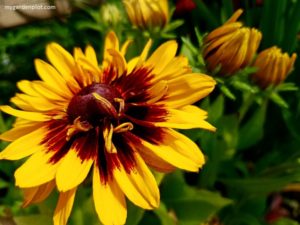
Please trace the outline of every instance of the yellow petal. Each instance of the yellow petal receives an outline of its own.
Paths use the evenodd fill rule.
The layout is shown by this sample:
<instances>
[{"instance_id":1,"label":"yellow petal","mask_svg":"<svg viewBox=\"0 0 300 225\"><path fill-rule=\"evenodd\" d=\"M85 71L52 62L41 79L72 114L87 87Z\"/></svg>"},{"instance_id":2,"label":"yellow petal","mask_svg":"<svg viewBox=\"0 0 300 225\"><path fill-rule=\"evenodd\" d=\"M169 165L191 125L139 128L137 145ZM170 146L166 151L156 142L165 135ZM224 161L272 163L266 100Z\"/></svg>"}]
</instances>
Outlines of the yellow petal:
<instances>
[{"instance_id":1,"label":"yellow petal","mask_svg":"<svg viewBox=\"0 0 300 225\"><path fill-rule=\"evenodd\" d=\"M221 46L225 43L226 43L230 40L231 40L234 34L234 32L232 33L230 33L222 36L210 42L206 48L204 50L204 57L208 57L206 56L210 54L208 53L210 53L215 49ZM214 54L213 52L212 54Z\"/></svg>"},{"instance_id":2,"label":"yellow petal","mask_svg":"<svg viewBox=\"0 0 300 225\"><path fill-rule=\"evenodd\" d=\"M159 203L160 196L159 195L159 191L154 177L137 152L135 155L136 163L134 171L131 171L129 175L121 164L119 168L114 169L113 174L114 177L119 186L128 198L131 201L138 206L147 209L152 209L158 207Z\"/></svg>"},{"instance_id":3,"label":"yellow petal","mask_svg":"<svg viewBox=\"0 0 300 225\"><path fill-rule=\"evenodd\" d=\"M150 67L150 68L153 67L153 74L159 74L168 64L175 56L176 54L178 45L177 45L176 41L168 41L158 47L156 51L152 54L146 62L146 65Z\"/></svg>"},{"instance_id":4,"label":"yellow petal","mask_svg":"<svg viewBox=\"0 0 300 225\"><path fill-rule=\"evenodd\" d=\"M35 62L34 60L36 70L41 79L43 80L50 86L58 93L62 96L66 96L67 98L71 98L72 96L72 94L69 89L66 83L66 82L53 66L39 59L35 59Z\"/></svg>"},{"instance_id":5,"label":"yellow petal","mask_svg":"<svg viewBox=\"0 0 300 225\"><path fill-rule=\"evenodd\" d=\"M178 132L171 129L169 129L166 136L164 138L164 144L169 143L170 147L174 149L184 156L185 157L190 159L197 163L199 167L202 167L205 161L204 157L201 151L197 145L194 142L184 135Z\"/></svg>"},{"instance_id":6,"label":"yellow petal","mask_svg":"<svg viewBox=\"0 0 300 225\"><path fill-rule=\"evenodd\" d=\"M189 105L178 109L167 109L167 113L166 120L165 122L159 122L155 123L155 126L164 127L176 128L181 129L186 129L201 128L206 129L211 131L215 131L217 129L214 127L206 121L205 120L207 117L207 113L204 111L195 106Z\"/></svg>"},{"instance_id":7,"label":"yellow petal","mask_svg":"<svg viewBox=\"0 0 300 225\"><path fill-rule=\"evenodd\" d=\"M64 94L63 97L59 94L50 86L46 83L41 81L33 81L32 84L32 88L35 90L42 96L46 99L53 100L58 102L61 101L65 101L69 99L67 98L66 99ZM69 97L70 100L71 97Z\"/></svg>"},{"instance_id":8,"label":"yellow petal","mask_svg":"<svg viewBox=\"0 0 300 225\"><path fill-rule=\"evenodd\" d=\"M16 105L19 108L26 111L42 111L57 110L60 106L51 102L48 101L48 100L41 97L36 97L24 94L15 94L17 95L10 99L10 101Z\"/></svg>"},{"instance_id":9,"label":"yellow petal","mask_svg":"<svg viewBox=\"0 0 300 225\"><path fill-rule=\"evenodd\" d=\"M71 213L75 197L76 192L76 188L73 189L66 192L61 192L59 196L59 198L54 214L53 219L54 225L66 225L69 217Z\"/></svg>"},{"instance_id":10,"label":"yellow petal","mask_svg":"<svg viewBox=\"0 0 300 225\"><path fill-rule=\"evenodd\" d=\"M13 141L21 137L30 133L35 130L36 130L42 126L44 125L42 123L32 122L30 121L31 123L14 126L13 128L1 134L0 135L0 139L6 141Z\"/></svg>"},{"instance_id":11,"label":"yellow petal","mask_svg":"<svg viewBox=\"0 0 300 225\"><path fill-rule=\"evenodd\" d=\"M297 57L297 54L295 53L293 53L289 61L289 63L287 69L287 73L290 73L293 68L295 62Z\"/></svg>"},{"instance_id":12,"label":"yellow petal","mask_svg":"<svg viewBox=\"0 0 300 225\"><path fill-rule=\"evenodd\" d=\"M287 65L288 55L286 55L287 59L285 61L285 57L275 56L274 57L271 64L269 65L271 69L269 80L270 84L274 84L276 85L280 83L282 78L284 78L285 77L281 77L283 73L280 71L279 70L279 64L280 60L282 62L281 66L283 70L285 73L286 75L286 69Z\"/></svg>"},{"instance_id":13,"label":"yellow petal","mask_svg":"<svg viewBox=\"0 0 300 225\"><path fill-rule=\"evenodd\" d=\"M24 197L23 207L27 207L29 205L33 203L37 203L41 202L47 198L55 187L55 182L53 181L51 181L36 187L26 188L23 189Z\"/></svg>"},{"instance_id":14,"label":"yellow petal","mask_svg":"<svg viewBox=\"0 0 300 225\"><path fill-rule=\"evenodd\" d=\"M79 158L77 153L75 149L70 149L68 152L61 161L60 165L57 169L56 177L56 181L57 187L59 191L64 192L73 188L79 185L87 176L89 172L93 162L93 159L87 159L83 160Z\"/></svg>"},{"instance_id":15,"label":"yellow petal","mask_svg":"<svg viewBox=\"0 0 300 225\"><path fill-rule=\"evenodd\" d=\"M73 53L75 61L79 59L80 58L85 58L86 57L81 48L77 47L76 46L73 50Z\"/></svg>"},{"instance_id":16,"label":"yellow petal","mask_svg":"<svg viewBox=\"0 0 300 225\"><path fill-rule=\"evenodd\" d=\"M132 73L132 72L136 67L140 59L139 57L135 57L131 59L127 64L127 75Z\"/></svg>"},{"instance_id":17,"label":"yellow petal","mask_svg":"<svg viewBox=\"0 0 300 225\"><path fill-rule=\"evenodd\" d=\"M250 63L255 54L259 46L260 42L262 38L262 34L257 29L251 28L250 37L249 36L248 47L247 54L245 58L245 62Z\"/></svg>"},{"instance_id":18,"label":"yellow petal","mask_svg":"<svg viewBox=\"0 0 300 225\"><path fill-rule=\"evenodd\" d=\"M198 146L185 136L178 133L172 130L164 129L163 140L158 144L152 144L144 140L140 139L141 140L136 142L139 143L136 147L142 149L139 151L150 152L160 158L161 158L170 164L178 168L183 169L189 171L197 172L204 163L204 158Z\"/></svg>"},{"instance_id":19,"label":"yellow petal","mask_svg":"<svg viewBox=\"0 0 300 225\"><path fill-rule=\"evenodd\" d=\"M157 82L157 80L169 80L173 78L175 78L181 75L188 74L186 73L191 73L191 69L189 65L187 57L179 56L178 57L174 57L159 74L156 75L152 81L153 82Z\"/></svg>"},{"instance_id":20,"label":"yellow petal","mask_svg":"<svg viewBox=\"0 0 300 225\"><path fill-rule=\"evenodd\" d=\"M89 61L96 67L98 67L98 63L96 53L93 47L89 45L88 45L85 50L85 54Z\"/></svg>"},{"instance_id":21,"label":"yellow petal","mask_svg":"<svg viewBox=\"0 0 300 225\"><path fill-rule=\"evenodd\" d=\"M75 61L71 54L59 45L55 43L50 43L49 45L48 43L46 50L46 54L48 59L51 63L58 71L64 79L70 88L74 89L74 91L78 91L80 88L73 75L75 67Z\"/></svg>"},{"instance_id":22,"label":"yellow petal","mask_svg":"<svg viewBox=\"0 0 300 225\"><path fill-rule=\"evenodd\" d=\"M142 52L139 57L139 59L136 65L134 66L141 66L145 61L148 55L150 49L152 45L152 41L153 40L149 39L144 48Z\"/></svg>"},{"instance_id":23,"label":"yellow petal","mask_svg":"<svg viewBox=\"0 0 300 225\"><path fill-rule=\"evenodd\" d=\"M165 173L173 171L176 169L173 165L169 164L168 162L154 154L153 153L152 151L149 151L145 148L136 148L136 149L139 153L147 165L160 172L165 172Z\"/></svg>"},{"instance_id":24,"label":"yellow petal","mask_svg":"<svg viewBox=\"0 0 300 225\"><path fill-rule=\"evenodd\" d=\"M77 62L86 70L90 72L94 75L94 74L98 74L98 77L101 73L101 71L99 67L97 66L96 66L87 59L85 58L78 58Z\"/></svg>"},{"instance_id":25,"label":"yellow petal","mask_svg":"<svg viewBox=\"0 0 300 225\"><path fill-rule=\"evenodd\" d=\"M127 213L125 197L123 193L119 187L114 180L110 180L105 183L101 183L99 170L96 164L94 167L93 180L93 195L95 207L97 213L101 222L106 225L121 225L125 224Z\"/></svg>"},{"instance_id":26,"label":"yellow petal","mask_svg":"<svg viewBox=\"0 0 300 225\"><path fill-rule=\"evenodd\" d=\"M235 11L234 14L224 23L227 24L232 23L236 21L240 16L243 12L243 10L241 9L239 9Z\"/></svg>"},{"instance_id":27,"label":"yellow petal","mask_svg":"<svg viewBox=\"0 0 300 225\"><path fill-rule=\"evenodd\" d=\"M178 77L168 81L168 90L166 98L164 104L171 107L171 108L175 108L191 104L205 97L213 90L216 83L213 78L204 74L198 74L195 73L191 74L187 74L183 76Z\"/></svg>"},{"instance_id":28,"label":"yellow petal","mask_svg":"<svg viewBox=\"0 0 300 225\"><path fill-rule=\"evenodd\" d=\"M157 82L157 83L147 90L149 98L151 98L146 102L149 104L151 104L156 102L162 98L164 97L167 92L168 88L167 81L162 80L162 81Z\"/></svg>"},{"instance_id":29,"label":"yellow petal","mask_svg":"<svg viewBox=\"0 0 300 225\"><path fill-rule=\"evenodd\" d=\"M232 51L226 51L228 52L226 53L231 52L230 54L223 54L221 59L222 67L221 69L227 74L231 74L242 68L243 63L245 65L250 62L245 62L246 54L247 56L248 46L248 42L251 30L248 28L243 28L236 32L240 34L235 37L235 39L226 47Z\"/></svg>"},{"instance_id":30,"label":"yellow petal","mask_svg":"<svg viewBox=\"0 0 300 225\"><path fill-rule=\"evenodd\" d=\"M17 86L20 90L26 94L30 95L31 96L40 96L40 94L35 91L37 90L34 90L32 86L32 82L27 80L22 80L18 82L17 81Z\"/></svg>"},{"instance_id":31,"label":"yellow petal","mask_svg":"<svg viewBox=\"0 0 300 225\"><path fill-rule=\"evenodd\" d=\"M207 37L205 37L205 42L208 43L214 39L233 32L237 30L241 27L242 27L242 23L238 22L234 22L236 23L232 23L221 26L209 33Z\"/></svg>"},{"instance_id":32,"label":"yellow petal","mask_svg":"<svg viewBox=\"0 0 300 225\"><path fill-rule=\"evenodd\" d=\"M18 110L11 107L7 105L3 106L0 106L0 110L8 114L25 119L32 121L38 121L42 122L43 121L47 121L51 119L51 117L41 113L35 112L31 112Z\"/></svg>"},{"instance_id":33,"label":"yellow petal","mask_svg":"<svg viewBox=\"0 0 300 225\"><path fill-rule=\"evenodd\" d=\"M122 46L120 52L122 56L126 56L125 55L129 46L132 42L132 40L127 40Z\"/></svg>"},{"instance_id":34,"label":"yellow petal","mask_svg":"<svg viewBox=\"0 0 300 225\"><path fill-rule=\"evenodd\" d=\"M118 39L116 35L113 31L110 31L106 36L104 46L103 66L105 68L107 68L111 62L112 61L112 57L110 53L108 51L109 49L113 49L117 51L119 51L119 43Z\"/></svg>"},{"instance_id":35,"label":"yellow petal","mask_svg":"<svg viewBox=\"0 0 300 225\"><path fill-rule=\"evenodd\" d=\"M52 164L49 160L53 154L54 153L46 153L43 151L39 151L35 153L23 164L23 165L17 169L15 173L16 185L22 188L26 188L40 185L50 181L54 179L59 163Z\"/></svg>"},{"instance_id":36,"label":"yellow petal","mask_svg":"<svg viewBox=\"0 0 300 225\"><path fill-rule=\"evenodd\" d=\"M19 138L8 145L0 154L0 159L17 160L23 158L32 154L38 151L45 149L45 147L40 144L40 143L45 136L46 132L45 128L43 127L34 131Z\"/></svg>"},{"instance_id":37,"label":"yellow petal","mask_svg":"<svg viewBox=\"0 0 300 225\"><path fill-rule=\"evenodd\" d=\"M69 78L65 80L67 80L73 77L69 77L71 76L71 73L75 65L75 62L71 54L58 44L56 43L49 43L46 49L46 53L49 60L57 69L64 78Z\"/></svg>"},{"instance_id":38,"label":"yellow petal","mask_svg":"<svg viewBox=\"0 0 300 225\"><path fill-rule=\"evenodd\" d=\"M125 58L117 51L113 49L108 49L110 50L107 50L112 57L111 62L114 66L114 67L118 69L117 72L118 70L118 76L120 77L125 71L127 67L127 64Z\"/></svg>"}]
</instances>

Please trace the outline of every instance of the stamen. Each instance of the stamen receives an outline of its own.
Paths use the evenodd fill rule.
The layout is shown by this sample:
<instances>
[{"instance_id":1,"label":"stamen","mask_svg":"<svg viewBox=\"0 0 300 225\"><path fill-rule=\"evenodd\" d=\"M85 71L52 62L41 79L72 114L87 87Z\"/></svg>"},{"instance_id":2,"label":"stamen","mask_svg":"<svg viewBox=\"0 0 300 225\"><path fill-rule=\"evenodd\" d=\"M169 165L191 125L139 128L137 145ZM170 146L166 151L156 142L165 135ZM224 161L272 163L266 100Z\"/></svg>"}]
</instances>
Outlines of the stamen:
<instances>
[{"instance_id":1,"label":"stamen","mask_svg":"<svg viewBox=\"0 0 300 225\"><path fill-rule=\"evenodd\" d=\"M73 124L69 126L69 127L67 131L67 135L66 140L69 141L72 136L79 132L85 132L89 131L92 127L93 126L86 121L80 121L80 117L77 117L73 122Z\"/></svg>"},{"instance_id":2,"label":"stamen","mask_svg":"<svg viewBox=\"0 0 300 225\"><path fill-rule=\"evenodd\" d=\"M125 104L124 99L118 98L114 98L115 103L116 102L120 104L119 105L118 116L122 116L120 115L124 112Z\"/></svg>"},{"instance_id":3,"label":"stamen","mask_svg":"<svg viewBox=\"0 0 300 225\"><path fill-rule=\"evenodd\" d=\"M111 123L108 127L107 125L103 131L103 135L105 144L105 148L108 153L117 153L117 150L113 144L112 141L113 132L114 132L113 126Z\"/></svg>"},{"instance_id":4,"label":"stamen","mask_svg":"<svg viewBox=\"0 0 300 225\"><path fill-rule=\"evenodd\" d=\"M124 122L126 123L123 123L114 128L113 130L115 133L119 133L128 131L133 129L134 128L133 124L129 122Z\"/></svg>"},{"instance_id":5,"label":"stamen","mask_svg":"<svg viewBox=\"0 0 300 225\"><path fill-rule=\"evenodd\" d=\"M97 93L95 92L92 93L92 94L95 98L96 99L100 102L102 107L103 107L103 109L107 111L107 112L115 117L117 116L117 113L115 107L111 104L110 100L109 102L108 100Z\"/></svg>"}]
</instances>

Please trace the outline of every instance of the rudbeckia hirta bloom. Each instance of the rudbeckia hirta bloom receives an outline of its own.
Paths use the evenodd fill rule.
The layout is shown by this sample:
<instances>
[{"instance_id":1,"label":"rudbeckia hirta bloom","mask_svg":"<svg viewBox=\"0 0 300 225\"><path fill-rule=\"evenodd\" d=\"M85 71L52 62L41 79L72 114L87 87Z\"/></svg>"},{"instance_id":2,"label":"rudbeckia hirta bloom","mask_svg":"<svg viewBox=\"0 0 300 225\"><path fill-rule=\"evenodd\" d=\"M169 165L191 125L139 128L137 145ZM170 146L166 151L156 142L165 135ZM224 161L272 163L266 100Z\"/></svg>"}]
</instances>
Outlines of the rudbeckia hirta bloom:
<instances>
[{"instance_id":1,"label":"rudbeckia hirta bloom","mask_svg":"<svg viewBox=\"0 0 300 225\"><path fill-rule=\"evenodd\" d=\"M294 52L291 57L286 53L282 53L281 49L275 46L273 46L259 53L253 65L255 67L258 69L256 73L251 76L252 80L258 85L262 88L265 88L271 85L275 86L279 84L285 80L287 76L291 71L297 56Z\"/></svg>"},{"instance_id":2,"label":"rudbeckia hirta bloom","mask_svg":"<svg viewBox=\"0 0 300 225\"><path fill-rule=\"evenodd\" d=\"M204 40L204 45L205 45L203 54L207 65L207 68L211 71L215 70L219 65L221 67L219 71L220 75L231 75L248 65L251 61L256 52L261 40L262 35L257 29L253 28L243 27L242 23L236 21L242 13L243 11L240 9L235 12L227 22L221 26L210 32Z\"/></svg>"},{"instance_id":3,"label":"rudbeckia hirta bloom","mask_svg":"<svg viewBox=\"0 0 300 225\"><path fill-rule=\"evenodd\" d=\"M168 4L168 0L123 0L124 5L128 16L130 20L133 25L142 29L151 29L157 27L162 28L167 24L169 15Z\"/></svg>"},{"instance_id":4,"label":"rudbeckia hirta bloom","mask_svg":"<svg viewBox=\"0 0 300 225\"><path fill-rule=\"evenodd\" d=\"M127 41L120 49L118 39L111 31L106 38L102 65L99 67L94 49L88 45L84 53L80 48L75 48L73 56L56 43L49 44L45 51L50 64L37 58L34 65L42 81L19 81L18 86L23 93L18 93L11 100L19 109L8 106L0 106L2 111L17 117L14 127L0 136L2 140L13 141L0 154L0 159L16 160L29 156L27 160L15 173L16 185L23 189L25 194L25 205L42 201L56 188L60 193L54 216L54 225L65 225L71 211L77 187L86 179L90 170L93 178L93 195L96 212L103 224L124 224L127 215L125 196L136 205L146 209L153 209L159 205L160 196L156 181L150 169L165 172L172 171L175 167L190 171L198 171L204 163L203 155L195 143L174 129L204 128L212 131L216 129L206 121L207 113L192 104L206 96L213 90L216 81L204 74L192 73L185 57L176 55L177 45L176 41L169 41L163 44L148 58L148 52L152 41L147 43L141 55L127 62L124 57L128 43Z\"/></svg>"}]
</instances>

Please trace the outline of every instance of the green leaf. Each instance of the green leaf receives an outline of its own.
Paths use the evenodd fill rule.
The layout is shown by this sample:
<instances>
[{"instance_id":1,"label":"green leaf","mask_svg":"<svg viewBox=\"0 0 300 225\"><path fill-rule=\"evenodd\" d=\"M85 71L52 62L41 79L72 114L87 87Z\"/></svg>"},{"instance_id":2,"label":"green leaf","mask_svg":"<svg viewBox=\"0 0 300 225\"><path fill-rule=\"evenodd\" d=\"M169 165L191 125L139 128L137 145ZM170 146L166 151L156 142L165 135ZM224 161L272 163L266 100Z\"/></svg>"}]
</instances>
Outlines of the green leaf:
<instances>
[{"instance_id":1,"label":"green leaf","mask_svg":"<svg viewBox=\"0 0 300 225\"><path fill-rule=\"evenodd\" d=\"M208 120L213 123L215 122L223 115L224 111L224 97L222 94L218 96L216 100L212 103L208 109L208 113L209 117Z\"/></svg>"},{"instance_id":2,"label":"green leaf","mask_svg":"<svg viewBox=\"0 0 300 225\"><path fill-rule=\"evenodd\" d=\"M286 109L282 110L283 117L288 128L292 136L297 139L300 140L300 125L299 127L300 119L300 115L296 113L293 113L289 110Z\"/></svg>"},{"instance_id":3,"label":"green leaf","mask_svg":"<svg viewBox=\"0 0 300 225\"><path fill-rule=\"evenodd\" d=\"M233 202L229 199L222 197L219 193L196 189L188 186L185 182L181 172L177 172L167 176L164 181L161 192L162 194L162 199L165 203L169 209L174 210L176 216L181 223L182 224L199 224L205 221L214 215L217 211Z\"/></svg>"},{"instance_id":4,"label":"green leaf","mask_svg":"<svg viewBox=\"0 0 300 225\"><path fill-rule=\"evenodd\" d=\"M297 84L291 83L284 83L280 84L279 86L277 86L276 90L279 91L297 91L299 90L298 86L295 85Z\"/></svg>"},{"instance_id":5,"label":"green leaf","mask_svg":"<svg viewBox=\"0 0 300 225\"><path fill-rule=\"evenodd\" d=\"M235 77L239 77L238 76L247 78L249 75L254 73L257 72L258 68L256 67L248 66L240 70L236 73L234 75Z\"/></svg>"},{"instance_id":6,"label":"green leaf","mask_svg":"<svg viewBox=\"0 0 300 225\"><path fill-rule=\"evenodd\" d=\"M300 224L296 221L288 218L281 218L277 220L274 222L270 224L272 225L298 225Z\"/></svg>"},{"instance_id":7,"label":"green leaf","mask_svg":"<svg viewBox=\"0 0 300 225\"><path fill-rule=\"evenodd\" d=\"M183 37L181 37L182 42L184 43L191 52L193 55L197 55L199 53L199 49L195 47L191 41L187 38Z\"/></svg>"},{"instance_id":8,"label":"green leaf","mask_svg":"<svg viewBox=\"0 0 300 225\"><path fill-rule=\"evenodd\" d=\"M127 216L126 225L138 225L142 218L143 218L145 211L145 210L134 205L129 201L127 201Z\"/></svg>"},{"instance_id":9,"label":"green leaf","mask_svg":"<svg viewBox=\"0 0 300 225\"><path fill-rule=\"evenodd\" d=\"M265 195L272 192L281 190L284 186L293 181L299 175L295 175L291 174L292 175L288 175L281 177L256 177L252 178L230 179L220 179L220 181L224 183L231 191L242 194L245 196L252 194L259 195Z\"/></svg>"},{"instance_id":10,"label":"green leaf","mask_svg":"<svg viewBox=\"0 0 300 225\"><path fill-rule=\"evenodd\" d=\"M281 46L284 50L289 52L290 54L293 50L294 52L297 45L297 34L299 31L300 12L299 14L300 6L300 1L298 0L295 1L289 1L289 6L290 12L285 20L285 29Z\"/></svg>"},{"instance_id":11,"label":"green leaf","mask_svg":"<svg viewBox=\"0 0 300 225\"><path fill-rule=\"evenodd\" d=\"M270 46L274 44L279 44L284 35L283 24L284 26L284 20L287 18L284 16L284 12L286 8L287 2L287 0L276 1L270 0L265 0L263 6L263 8L261 22L260 28L263 34L262 47L265 48Z\"/></svg>"},{"instance_id":12,"label":"green leaf","mask_svg":"<svg viewBox=\"0 0 300 225\"><path fill-rule=\"evenodd\" d=\"M274 103L283 108L288 108L289 106L283 98L276 92L272 92L270 98Z\"/></svg>"},{"instance_id":13,"label":"green leaf","mask_svg":"<svg viewBox=\"0 0 300 225\"><path fill-rule=\"evenodd\" d=\"M260 221L255 217L250 214L244 213L240 213L236 215L235 215L233 219L231 220L230 220L229 224L234 225L261 225Z\"/></svg>"},{"instance_id":14,"label":"green leaf","mask_svg":"<svg viewBox=\"0 0 300 225\"><path fill-rule=\"evenodd\" d=\"M0 189L4 188L9 186L9 184L5 181L1 179L0 180Z\"/></svg>"},{"instance_id":15,"label":"green leaf","mask_svg":"<svg viewBox=\"0 0 300 225\"><path fill-rule=\"evenodd\" d=\"M236 80L237 81L233 81L232 84L235 88L239 90L248 92L253 93L257 92L256 91L255 88L250 85L249 86L249 82L245 82Z\"/></svg>"},{"instance_id":16,"label":"green leaf","mask_svg":"<svg viewBox=\"0 0 300 225\"><path fill-rule=\"evenodd\" d=\"M161 225L174 225L176 224L174 220L173 218L172 220L172 218L168 212L166 207L163 202L161 202L159 208L155 210L154 211L154 212L158 217L160 219Z\"/></svg>"},{"instance_id":17,"label":"green leaf","mask_svg":"<svg viewBox=\"0 0 300 225\"><path fill-rule=\"evenodd\" d=\"M201 47L203 44L203 37L200 32L198 28L196 26L195 28L195 32L197 39L199 47Z\"/></svg>"},{"instance_id":18,"label":"green leaf","mask_svg":"<svg viewBox=\"0 0 300 225\"><path fill-rule=\"evenodd\" d=\"M232 92L231 92L229 88L224 85L223 84L220 88L220 89L225 96L233 100L237 99L236 98Z\"/></svg>"},{"instance_id":19,"label":"green leaf","mask_svg":"<svg viewBox=\"0 0 300 225\"><path fill-rule=\"evenodd\" d=\"M199 142L207 158L207 162L203 168L200 174L200 181L201 187L206 187L210 188L214 187L216 181L222 165L221 163L225 160L231 159L235 155L238 138L238 117L235 115L228 115L220 117L220 118L215 125L217 129L216 133L203 133L202 137Z\"/></svg>"},{"instance_id":20,"label":"green leaf","mask_svg":"<svg viewBox=\"0 0 300 225\"><path fill-rule=\"evenodd\" d=\"M239 134L238 149L242 150L248 148L252 146L262 139L264 132L264 126L266 115L266 106L267 104L265 103L255 111L251 117L248 120L241 128Z\"/></svg>"},{"instance_id":21,"label":"green leaf","mask_svg":"<svg viewBox=\"0 0 300 225\"><path fill-rule=\"evenodd\" d=\"M184 24L184 21L182 20L176 20L174 21L173 21L167 24L168 25L164 28L163 32L166 33L174 30Z\"/></svg>"}]
</instances>

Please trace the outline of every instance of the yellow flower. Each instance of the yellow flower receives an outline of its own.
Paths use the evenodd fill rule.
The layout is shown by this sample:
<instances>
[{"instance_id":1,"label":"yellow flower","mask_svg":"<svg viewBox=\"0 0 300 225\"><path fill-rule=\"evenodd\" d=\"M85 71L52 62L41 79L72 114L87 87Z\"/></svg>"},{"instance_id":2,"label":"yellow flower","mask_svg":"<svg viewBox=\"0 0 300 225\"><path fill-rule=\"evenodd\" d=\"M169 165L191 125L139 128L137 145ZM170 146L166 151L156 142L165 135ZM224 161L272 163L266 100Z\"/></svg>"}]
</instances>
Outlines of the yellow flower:
<instances>
[{"instance_id":1,"label":"yellow flower","mask_svg":"<svg viewBox=\"0 0 300 225\"><path fill-rule=\"evenodd\" d=\"M88 46L84 52L76 47L73 56L56 43L49 44L46 49L46 54L50 64L39 59L35 60L36 69L42 81L19 81L18 86L23 93L18 93L11 100L19 109L8 106L0 106L2 111L17 117L14 127L0 136L1 140L12 141L0 154L0 159L15 160L30 156L27 160L15 173L16 185L23 189L25 194L25 205L42 201L56 188L60 194L54 216L54 225L65 225L70 214L78 185L84 181L92 167L94 204L102 224L124 224L127 215L125 196L136 205L146 209L158 208L160 197L158 187L149 167L162 172L172 171L175 167L189 171L198 171L204 163L203 155L195 143L174 129L202 128L213 131L216 129L206 121L207 113L195 106L189 105L208 95L214 89L215 81L207 75L192 72L185 57L176 55L177 45L176 41L169 41L161 45L151 56L147 57L152 41L147 43L141 55L127 62L124 57L129 41L119 48L119 41L114 33L110 32L107 36L105 42L104 60L99 68L94 48Z\"/></svg>"},{"instance_id":2,"label":"yellow flower","mask_svg":"<svg viewBox=\"0 0 300 225\"><path fill-rule=\"evenodd\" d=\"M242 13L243 11L240 9L235 12L227 22L220 27L214 30L208 34L204 41L205 46L204 49L204 57L207 64L208 69L212 71L220 65L221 66L220 73L222 75L229 75L233 74L244 67L248 65L251 61L256 52L261 40L262 35L257 29L251 28L243 27L241 22L236 22L236 21Z\"/></svg>"},{"instance_id":3,"label":"yellow flower","mask_svg":"<svg viewBox=\"0 0 300 225\"><path fill-rule=\"evenodd\" d=\"M168 1L166 0L123 0L124 5L129 18L132 24L142 29L150 29L155 27L159 27L162 28L167 24L169 15L168 8Z\"/></svg>"},{"instance_id":4,"label":"yellow flower","mask_svg":"<svg viewBox=\"0 0 300 225\"><path fill-rule=\"evenodd\" d=\"M279 84L285 80L288 74L292 69L297 56L294 52L291 57L286 53L282 53L281 49L273 45L273 47L266 49L258 54L253 66L257 67L258 71L254 74L251 77L254 82L258 84L261 88L265 88L270 85L275 85L275 86Z\"/></svg>"}]
</instances>

